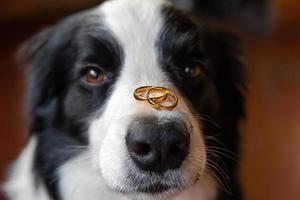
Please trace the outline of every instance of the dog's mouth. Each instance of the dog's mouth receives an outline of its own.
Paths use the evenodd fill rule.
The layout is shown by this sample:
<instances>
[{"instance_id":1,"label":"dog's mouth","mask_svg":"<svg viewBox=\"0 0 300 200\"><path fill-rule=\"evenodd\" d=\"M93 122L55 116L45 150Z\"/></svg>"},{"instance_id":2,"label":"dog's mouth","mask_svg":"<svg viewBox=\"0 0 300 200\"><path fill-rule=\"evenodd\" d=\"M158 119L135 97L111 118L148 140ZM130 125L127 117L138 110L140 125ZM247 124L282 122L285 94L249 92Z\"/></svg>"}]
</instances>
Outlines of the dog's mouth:
<instances>
[{"instance_id":1,"label":"dog's mouth","mask_svg":"<svg viewBox=\"0 0 300 200\"><path fill-rule=\"evenodd\" d=\"M185 184L181 184L171 183L167 184L162 182L149 184L141 185L136 187L136 192L140 193L144 193L156 195L157 194L170 192L171 193L176 193L181 191L188 187L190 187L196 184L201 179L197 178L191 183L187 185Z\"/></svg>"},{"instance_id":2,"label":"dog's mouth","mask_svg":"<svg viewBox=\"0 0 300 200\"><path fill-rule=\"evenodd\" d=\"M135 188L136 192L141 193L156 194L166 192L169 190L174 190L178 189L178 185L171 185L160 183L155 183L151 184L147 184L138 186Z\"/></svg>"},{"instance_id":3,"label":"dog's mouth","mask_svg":"<svg viewBox=\"0 0 300 200\"><path fill-rule=\"evenodd\" d=\"M159 195L168 196L173 194L179 193L183 190L197 183L199 179L196 176L194 179L188 180L184 178L182 170L174 170L172 171L168 171L164 173L152 173L144 172L138 171L140 172L135 171L133 174L132 170L127 177L126 186L122 187L114 188L117 192L125 194L141 194L153 196L161 196Z\"/></svg>"},{"instance_id":4,"label":"dog's mouth","mask_svg":"<svg viewBox=\"0 0 300 200\"><path fill-rule=\"evenodd\" d=\"M117 192L127 194L125 193L131 194L140 193L151 194L156 195L154 194L164 193L170 191L176 191L181 189L184 187L183 184L167 183L164 182L164 181L153 183L151 183L145 180L145 182L141 184L131 184L121 188L120 187L116 188L115 188Z\"/></svg>"},{"instance_id":5,"label":"dog's mouth","mask_svg":"<svg viewBox=\"0 0 300 200\"><path fill-rule=\"evenodd\" d=\"M115 188L117 192L125 194L138 194L155 195L159 195L165 193L174 193L179 191L183 189L184 187L183 185L179 184L159 182L155 183L146 183L138 185L133 186L129 186L125 188Z\"/></svg>"},{"instance_id":6,"label":"dog's mouth","mask_svg":"<svg viewBox=\"0 0 300 200\"><path fill-rule=\"evenodd\" d=\"M177 195L179 195L187 189L198 183L199 179L197 178L188 184L186 184L180 183L182 184L174 183L167 183L164 181L159 182L155 183L150 183L146 182L143 184L137 185L133 187L128 186L125 190L125 188L115 188L116 190L115 191L124 195L129 196L138 197L138 199L157 199L155 200L162 199L168 199L173 197Z\"/></svg>"}]
</instances>

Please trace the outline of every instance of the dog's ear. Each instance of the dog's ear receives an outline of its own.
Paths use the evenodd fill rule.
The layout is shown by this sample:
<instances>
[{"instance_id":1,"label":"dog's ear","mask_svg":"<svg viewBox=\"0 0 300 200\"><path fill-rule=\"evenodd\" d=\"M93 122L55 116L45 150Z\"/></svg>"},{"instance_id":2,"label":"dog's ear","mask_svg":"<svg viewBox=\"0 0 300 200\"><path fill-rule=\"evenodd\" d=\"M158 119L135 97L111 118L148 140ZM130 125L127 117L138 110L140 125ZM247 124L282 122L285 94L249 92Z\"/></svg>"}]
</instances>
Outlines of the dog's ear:
<instances>
[{"instance_id":1,"label":"dog's ear","mask_svg":"<svg viewBox=\"0 0 300 200\"><path fill-rule=\"evenodd\" d=\"M50 107L53 107L53 91L54 87L53 76L53 71L52 66L47 64L50 54L49 43L50 43L55 31L55 27L53 26L41 31L35 35L23 44L18 51L16 55L19 62L23 65L25 65L26 76L27 82L27 93L26 95L27 107L30 129L35 132L42 127L44 127L46 122L48 121L44 116L49 115Z\"/></svg>"},{"instance_id":2,"label":"dog's ear","mask_svg":"<svg viewBox=\"0 0 300 200\"><path fill-rule=\"evenodd\" d=\"M55 27L53 26L51 27L46 28L38 33L30 39L23 44L19 49L16 55L18 60L25 63L30 62L39 51L40 50L46 45L50 38L53 34L55 30Z\"/></svg>"},{"instance_id":3,"label":"dog's ear","mask_svg":"<svg viewBox=\"0 0 300 200\"><path fill-rule=\"evenodd\" d=\"M21 47L18 56L25 65L26 69L27 87L27 106L30 123L31 131L37 131L43 127L45 127L47 123L52 123L56 115L55 111L58 105L57 100L62 93L67 78L63 72L65 70L65 66L70 65L69 60L70 62L72 56L69 54L71 46L70 42L73 34L70 26L62 25L58 25L47 28L36 35Z\"/></svg>"}]
</instances>

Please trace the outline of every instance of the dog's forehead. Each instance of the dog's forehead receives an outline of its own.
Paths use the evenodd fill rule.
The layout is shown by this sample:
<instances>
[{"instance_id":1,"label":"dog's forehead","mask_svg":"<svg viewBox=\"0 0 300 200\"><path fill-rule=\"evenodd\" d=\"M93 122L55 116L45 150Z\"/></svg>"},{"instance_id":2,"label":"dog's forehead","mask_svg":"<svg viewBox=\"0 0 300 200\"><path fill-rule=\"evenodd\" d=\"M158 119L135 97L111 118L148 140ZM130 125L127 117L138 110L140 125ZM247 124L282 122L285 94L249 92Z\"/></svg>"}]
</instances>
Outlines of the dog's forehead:
<instances>
[{"instance_id":1,"label":"dog's forehead","mask_svg":"<svg viewBox=\"0 0 300 200\"><path fill-rule=\"evenodd\" d=\"M109 28L116 38L124 47L130 47L134 40L136 45L138 41L142 45L144 41L151 46L158 36L160 30L162 26L162 7L167 4L164 0L111 0L113 1L108 1L101 5L99 7L97 10L102 17L104 22L105 26Z\"/></svg>"}]
</instances>

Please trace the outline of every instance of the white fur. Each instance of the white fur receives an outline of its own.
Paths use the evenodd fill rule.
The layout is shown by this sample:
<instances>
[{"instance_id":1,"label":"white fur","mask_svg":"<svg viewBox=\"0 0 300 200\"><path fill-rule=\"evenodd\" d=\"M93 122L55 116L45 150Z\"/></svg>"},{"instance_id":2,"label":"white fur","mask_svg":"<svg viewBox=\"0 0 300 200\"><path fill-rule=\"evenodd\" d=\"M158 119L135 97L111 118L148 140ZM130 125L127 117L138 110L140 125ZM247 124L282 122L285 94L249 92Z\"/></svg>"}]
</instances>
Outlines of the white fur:
<instances>
[{"instance_id":1,"label":"white fur","mask_svg":"<svg viewBox=\"0 0 300 200\"><path fill-rule=\"evenodd\" d=\"M105 200L111 200L115 199L126 200L122 196L112 191L107 185L100 174L98 169L93 167L91 164L90 154L88 152L84 152L79 156L68 162L63 166L59 169L58 173L60 174L60 185L62 197L65 200L94 200L98 199Z\"/></svg>"},{"instance_id":2,"label":"white fur","mask_svg":"<svg viewBox=\"0 0 300 200\"><path fill-rule=\"evenodd\" d=\"M4 184L3 188L8 198L12 200L50 200L48 195L43 184L41 182L36 188L35 177L33 170L34 169L33 165L34 153L36 149L37 141L36 137L32 137L11 169L9 180Z\"/></svg>"}]
</instances>

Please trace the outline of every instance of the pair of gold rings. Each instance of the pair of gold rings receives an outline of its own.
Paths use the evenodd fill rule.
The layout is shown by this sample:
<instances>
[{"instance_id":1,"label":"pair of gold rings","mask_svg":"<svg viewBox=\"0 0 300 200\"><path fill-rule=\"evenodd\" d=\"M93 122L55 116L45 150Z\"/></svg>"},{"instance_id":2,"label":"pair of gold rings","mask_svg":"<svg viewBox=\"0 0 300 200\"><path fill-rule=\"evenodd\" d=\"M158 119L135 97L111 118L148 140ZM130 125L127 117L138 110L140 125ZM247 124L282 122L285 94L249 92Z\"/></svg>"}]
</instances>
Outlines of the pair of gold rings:
<instances>
[{"instance_id":1,"label":"pair of gold rings","mask_svg":"<svg viewBox=\"0 0 300 200\"><path fill-rule=\"evenodd\" d=\"M171 90L167 88L158 86L144 86L137 88L134 92L134 98L139 101L146 101L154 108L158 110L172 110L176 107L178 103L178 99L176 94Z\"/></svg>"}]
</instances>

